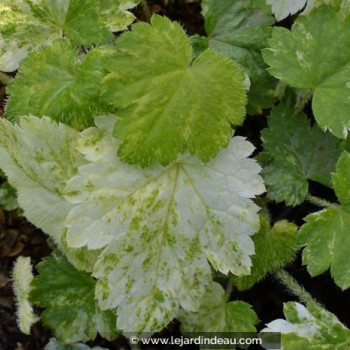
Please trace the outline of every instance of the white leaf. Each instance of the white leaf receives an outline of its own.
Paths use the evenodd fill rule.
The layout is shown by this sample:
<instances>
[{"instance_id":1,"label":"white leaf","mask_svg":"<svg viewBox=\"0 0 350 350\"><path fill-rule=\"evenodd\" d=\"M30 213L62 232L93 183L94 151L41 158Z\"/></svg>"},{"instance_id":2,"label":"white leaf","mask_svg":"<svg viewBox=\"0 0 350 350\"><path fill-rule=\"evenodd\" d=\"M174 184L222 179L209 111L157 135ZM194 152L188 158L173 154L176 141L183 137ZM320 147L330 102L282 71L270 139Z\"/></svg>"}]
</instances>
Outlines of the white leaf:
<instances>
[{"instance_id":1,"label":"white leaf","mask_svg":"<svg viewBox=\"0 0 350 350\"><path fill-rule=\"evenodd\" d=\"M267 4L272 6L272 11L278 21L280 21L284 19L290 15L292 15L304 8L308 1L309 0L266 0Z\"/></svg>"},{"instance_id":2,"label":"white leaf","mask_svg":"<svg viewBox=\"0 0 350 350\"><path fill-rule=\"evenodd\" d=\"M22 117L20 125L13 125L1 117L0 122L0 167L5 173L10 183L17 191L19 204L28 220L45 232L50 234L59 243L65 227L64 222L65 218L72 207L70 203L64 199L62 195L66 181L76 172L78 152L74 150L79 133L63 124L59 124L46 117L40 119L35 117Z\"/></svg>"},{"instance_id":3,"label":"white leaf","mask_svg":"<svg viewBox=\"0 0 350 350\"><path fill-rule=\"evenodd\" d=\"M238 275L248 274L251 266L250 256L255 252L250 236L259 229L258 208L250 198L263 192L265 188L259 175L260 168L254 160L246 158L253 152L253 146L241 137L234 137L227 149L222 150L218 156L207 164L188 154L181 155L175 162L166 167L158 166L145 169L123 163L116 156L118 141L110 135L112 127L92 128L83 131L78 148L91 163L79 167L79 174L68 181L66 197L74 206L67 218L67 244L76 248L86 246L90 249L105 248L95 265L94 274L99 279L96 292L102 308L107 309L118 307L118 328L127 331L157 331L164 327L177 313L180 306L186 310L197 311L206 286L211 279L209 262L216 269L226 274L230 271ZM96 123L101 123L102 117Z\"/></svg>"}]
</instances>

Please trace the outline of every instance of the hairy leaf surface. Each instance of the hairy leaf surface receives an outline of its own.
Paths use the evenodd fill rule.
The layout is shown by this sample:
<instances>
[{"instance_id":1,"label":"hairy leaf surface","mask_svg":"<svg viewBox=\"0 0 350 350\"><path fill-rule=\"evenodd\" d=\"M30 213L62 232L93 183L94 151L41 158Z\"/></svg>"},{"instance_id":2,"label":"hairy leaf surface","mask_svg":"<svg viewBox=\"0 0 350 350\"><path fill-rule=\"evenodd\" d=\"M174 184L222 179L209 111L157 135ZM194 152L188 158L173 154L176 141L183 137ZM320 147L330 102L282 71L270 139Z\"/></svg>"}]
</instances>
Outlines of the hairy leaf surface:
<instances>
[{"instance_id":1,"label":"hairy leaf surface","mask_svg":"<svg viewBox=\"0 0 350 350\"><path fill-rule=\"evenodd\" d=\"M134 16L126 10L137 5L141 0L54 0L50 1L44 0L0 0L0 71L12 71L17 69L20 61L30 52L38 49L39 47L49 45L58 38L67 37L75 43L82 45L102 44L113 40L112 31L124 30L134 21Z\"/></svg>"},{"instance_id":2,"label":"hairy leaf surface","mask_svg":"<svg viewBox=\"0 0 350 350\"><path fill-rule=\"evenodd\" d=\"M46 117L40 119L33 117L23 117L19 125L13 125L4 119L0 119L0 167L6 174L11 185L15 187L17 191L19 204L28 220L44 231L50 233L59 242L64 229L64 220L73 205L68 202L62 196L66 181L76 173L79 153L75 151L76 143L79 133L64 125L55 122Z\"/></svg>"},{"instance_id":3,"label":"hairy leaf surface","mask_svg":"<svg viewBox=\"0 0 350 350\"><path fill-rule=\"evenodd\" d=\"M336 283L340 288L345 289L350 288L350 272L349 268L350 260L349 254L350 238L350 185L349 181L350 161L350 154L344 151L337 164L336 171L333 175L333 183L335 191L341 204L339 207L326 209L307 216L304 220L307 222L300 228L299 239L299 243L306 246L303 251L303 264L307 265L307 268L312 277L321 274L330 267L330 272Z\"/></svg>"},{"instance_id":4,"label":"hairy leaf surface","mask_svg":"<svg viewBox=\"0 0 350 350\"><path fill-rule=\"evenodd\" d=\"M260 322L256 314L248 303L241 301L236 301L228 302L224 290L221 285L215 282L211 282L208 287L200 308L198 312L181 312L178 318L181 322L181 331L186 333L189 332L203 332L207 333L211 332L215 333L220 332L255 332L256 330L255 325Z\"/></svg>"},{"instance_id":5,"label":"hairy leaf surface","mask_svg":"<svg viewBox=\"0 0 350 350\"><path fill-rule=\"evenodd\" d=\"M289 302L284 304L284 314L287 320L279 319L275 320L269 323L263 331L272 332L282 332L282 346L284 350L306 349L311 350L344 350L349 348L350 338L350 330L343 325L336 317L335 315L314 304L305 306L296 302Z\"/></svg>"},{"instance_id":6,"label":"hairy leaf surface","mask_svg":"<svg viewBox=\"0 0 350 350\"><path fill-rule=\"evenodd\" d=\"M93 124L93 116L102 112L105 107L99 100L99 91L98 87L105 74L104 70L105 62L114 51L113 48L98 48L91 50L84 58L79 58L75 49L67 40L62 39L55 42L49 47L44 48L25 59L21 65L20 72L8 87L9 99L6 105L6 117L12 120L17 120L23 115L49 116L54 119L71 125L77 128L82 128Z\"/></svg>"},{"instance_id":7,"label":"hairy leaf surface","mask_svg":"<svg viewBox=\"0 0 350 350\"><path fill-rule=\"evenodd\" d=\"M331 187L331 178L330 174L335 168L336 163L341 153L341 147L338 140L331 135L323 132L316 125L312 127L304 114L294 115L290 110L285 107L279 107L274 109L268 119L268 128L264 129L261 136L263 143L264 152L259 155L261 161L264 166L262 174L267 186L269 198L276 200L278 202L285 201L287 205L296 205L302 203L308 194L309 185L307 180L312 180L327 186Z\"/></svg>"},{"instance_id":8,"label":"hairy leaf surface","mask_svg":"<svg viewBox=\"0 0 350 350\"><path fill-rule=\"evenodd\" d=\"M348 111L350 107L350 48L346 43L350 34L350 15L343 19L339 13L331 7L325 5L315 9L307 16L300 16L295 22L291 31L284 28L274 28L272 38L270 42L270 48L263 50L265 61L272 67L268 70L277 78L296 88L307 88L313 90L312 108L317 122L324 130L329 129L331 133L340 138L346 138L350 124L350 120Z\"/></svg>"},{"instance_id":9,"label":"hairy leaf surface","mask_svg":"<svg viewBox=\"0 0 350 350\"><path fill-rule=\"evenodd\" d=\"M31 327L39 318L35 314L32 305L29 300L29 296L32 288L31 284L34 278L32 270L31 259L28 257L19 256L16 261L13 268L13 287L16 297L18 326L21 331L25 334L29 335Z\"/></svg>"},{"instance_id":10,"label":"hairy leaf surface","mask_svg":"<svg viewBox=\"0 0 350 350\"><path fill-rule=\"evenodd\" d=\"M202 14L205 20L205 29L208 36L209 47L225 54L232 58L242 65L247 71L251 79L254 80L261 78L267 79L266 69L266 65L262 59L260 50L266 47L272 31L273 17L268 13L267 9L262 7L256 0L241 0L237 1L225 0L218 1L212 0L203 0L201 4L202 8Z\"/></svg>"},{"instance_id":11,"label":"hairy leaf surface","mask_svg":"<svg viewBox=\"0 0 350 350\"><path fill-rule=\"evenodd\" d=\"M261 224L259 232L253 236L253 238L255 249L255 253L252 257L252 264L251 273L246 276L233 276L234 283L238 290L242 291L250 288L268 274L276 271L294 260L296 256L297 247L296 240L297 227L296 225L285 220L278 221L271 229L267 219L261 216L260 221Z\"/></svg>"},{"instance_id":12,"label":"hairy leaf surface","mask_svg":"<svg viewBox=\"0 0 350 350\"><path fill-rule=\"evenodd\" d=\"M76 270L63 256L59 255L47 257L37 266L39 274L34 280L32 284L31 299L36 305L45 309L42 314L42 319L45 325L53 330L54 335L61 341L67 344L79 341L87 341L95 338L97 332L109 339L113 339L117 334L115 326L116 325L115 314L113 311L100 311L94 296L95 281L88 273Z\"/></svg>"},{"instance_id":13,"label":"hairy leaf surface","mask_svg":"<svg viewBox=\"0 0 350 350\"><path fill-rule=\"evenodd\" d=\"M76 150L77 141L79 137L78 132L63 124L58 124L54 121L46 117L41 118L33 117L23 117L19 125L13 125L2 117L0 121L0 166L6 174L11 185L17 190L18 202L28 220L51 236L61 249L65 252L72 263L80 269L91 271L97 256L97 251L88 251L84 248L80 249L69 249L64 242L65 230L65 219L73 206L63 196L66 183L77 171L77 167L84 161Z\"/></svg>"},{"instance_id":14,"label":"hairy leaf surface","mask_svg":"<svg viewBox=\"0 0 350 350\"><path fill-rule=\"evenodd\" d=\"M166 167L157 165L151 168L144 169L121 162L114 152L119 142L110 134L114 121L113 117L97 119L98 128L91 128L84 131L78 148L90 163L79 168L79 174L68 182L66 198L75 205L67 219L67 242L70 247L81 247L85 245L91 249L105 248L95 265L94 276L99 278L96 295L103 309L118 307L118 328L127 331L156 331L162 329L178 312L180 305L186 310L197 310L206 286L211 279L209 262L216 269L226 274L230 271L239 275L248 273L251 265L249 256L254 252L253 242L249 236L259 229L258 208L249 198L264 191L261 178L257 175L260 169L255 161L247 158L253 150L253 146L241 137L235 137L227 148L206 165L196 158L188 154L181 155L175 162Z\"/></svg>"},{"instance_id":15,"label":"hairy leaf surface","mask_svg":"<svg viewBox=\"0 0 350 350\"><path fill-rule=\"evenodd\" d=\"M115 136L122 140L118 154L127 163L136 163L147 166L156 162L166 165L175 160L178 154L187 150L204 161L209 161L219 152L220 148L227 146L231 133L231 124L238 125L242 123L245 113L246 95L242 85L244 76L239 67L224 56L212 50L206 50L193 60L193 54L189 39L179 24L158 16L152 16L151 24L139 23L132 26L132 31L124 33L117 41L119 51L109 62L109 73L103 82L105 101L118 109L118 122L115 127Z\"/></svg>"}]
</instances>

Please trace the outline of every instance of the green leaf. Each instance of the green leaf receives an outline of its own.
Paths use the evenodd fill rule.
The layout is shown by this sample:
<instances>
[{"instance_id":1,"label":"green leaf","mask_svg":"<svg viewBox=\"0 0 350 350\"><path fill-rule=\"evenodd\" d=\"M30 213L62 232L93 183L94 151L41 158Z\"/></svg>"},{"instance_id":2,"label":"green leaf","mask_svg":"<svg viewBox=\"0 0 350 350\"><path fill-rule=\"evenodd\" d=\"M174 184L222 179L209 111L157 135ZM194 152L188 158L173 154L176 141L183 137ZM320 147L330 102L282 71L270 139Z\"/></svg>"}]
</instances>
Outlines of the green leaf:
<instances>
[{"instance_id":1,"label":"green leaf","mask_svg":"<svg viewBox=\"0 0 350 350\"><path fill-rule=\"evenodd\" d=\"M270 42L270 48L263 50L263 57L270 66L269 70L272 75L295 88L307 88L313 90L312 108L317 122L323 130L329 129L331 133L340 138L346 138L350 124L350 120L348 111L350 107L350 83L348 77L350 73L350 47L346 44L350 33L350 15L343 20L340 14L331 7L327 6L322 6L315 9L307 16L299 16L290 31L284 28L274 28L272 38Z\"/></svg>"},{"instance_id":2,"label":"green leaf","mask_svg":"<svg viewBox=\"0 0 350 350\"><path fill-rule=\"evenodd\" d=\"M308 2L308 0L266 0L267 4L271 5L272 11L278 21L280 21L284 19L290 15L293 15L304 8ZM313 0L309 2L313 2L315 0Z\"/></svg>"},{"instance_id":3,"label":"green leaf","mask_svg":"<svg viewBox=\"0 0 350 350\"><path fill-rule=\"evenodd\" d=\"M7 182L5 182L0 185L0 206L1 206L7 211L12 211L18 208L18 204L16 196L16 190Z\"/></svg>"},{"instance_id":4,"label":"green leaf","mask_svg":"<svg viewBox=\"0 0 350 350\"><path fill-rule=\"evenodd\" d=\"M278 332L282 333L281 341L284 350L335 350L342 350L349 349L350 343L350 330L343 325L336 317L335 315L315 304L308 304L307 307L297 302L289 302L284 304L284 314L287 320L279 319L275 320L269 323L263 332Z\"/></svg>"},{"instance_id":5,"label":"green leaf","mask_svg":"<svg viewBox=\"0 0 350 350\"><path fill-rule=\"evenodd\" d=\"M99 48L89 51L85 57L79 59L76 51L70 43L63 39L58 40L49 47L44 48L25 59L21 65L20 72L8 87L9 99L6 105L6 116L11 120L17 120L23 115L48 116L56 120L72 125L77 128L82 128L93 124L93 116L100 114L106 108L99 99L99 86L105 74L104 68L105 62L114 51L114 48Z\"/></svg>"},{"instance_id":6,"label":"green leaf","mask_svg":"<svg viewBox=\"0 0 350 350\"><path fill-rule=\"evenodd\" d=\"M307 216L305 219L306 223L301 227L298 240L300 244L306 246L303 251L303 264L307 266L309 273L313 276L319 275L325 271L330 267L330 272L336 283L343 290L350 287L350 272L349 267L350 261L348 249L350 245L350 236L349 232L350 222L350 204L349 195L350 189L348 176L350 169L350 154L344 151L337 164L336 171L333 175L333 183L335 191L341 204L340 206L323 210Z\"/></svg>"},{"instance_id":7,"label":"green leaf","mask_svg":"<svg viewBox=\"0 0 350 350\"><path fill-rule=\"evenodd\" d=\"M19 0L15 2L11 0L0 0L0 71L12 71L17 69L20 61L30 52L34 51L43 46L49 45L55 40L64 36L77 44L87 46L106 43L113 39L112 31L127 30L127 26L133 22L134 16L126 10L137 5L141 0L54 0L50 1L42 0Z\"/></svg>"},{"instance_id":8,"label":"green leaf","mask_svg":"<svg viewBox=\"0 0 350 350\"><path fill-rule=\"evenodd\" d=\"M224 291L220 284L212 281L207 288L207 292L203 298L201 306L197 313L182 311L178 317L181 323L181 332L203 332L207 333L230 332L255 332L256 330L255 325L259 323L259 319L249 304L242 301L236 301L228 302Z\"/></svg>"},{"instance_id":9,"label":"green leaf","mask_svg":"<svg viewBox=\"0 0 350 350\"><path fill-rule=\"evenodd\" d=\"M238 125L242 123L245 113L246 96L242 85L244 76L239 67L227 58L216 52L207 50L193 60L193 54L189 39L179 24L158 16L152 16L151 24L139 23L132 26L132 31L124 33L117 41L119 52L109 60L110 73L106 76L103 86L105 101L118 109L118 122L115 128L115 136L122 141L117 154L127 163L136 163L146 166L156 162L166 165L177 158L178 153L188 150L205 162L217 155L220 149L227 146L231 132L231 124Z\"/></svg>"},{"instance_id":10,"label":"green leaf","mask_svg":"<svg viewBox=\"0 0 350 350\"><path fill-rule=\"evenodd\" d=\"M297 247L296 240L297 227L296 225L285 220L278 221L272 228L269 227L269 223L266 218L261 216L260 221L260 229L258 233L253 236L253 239L255 247L255 253L252 258L252 264L253 264L250 275L244 276L233 276L233 280L235 285L239 291L247 290L269 273L273 273L294 260L296 256Z\"/></svg>"},{"instance_id":11,"label":"green leaf","mask_svg":"<svg viewBox=\"0 0 350 350\"><path fill-rule=\"evenodd\" d=\"M206 286L211 280L210 262L213 268L226 274L230 271L239 275L248 273L251 265L249 256L255 251L250 236L259 229L258 208L250 198L265 191L261 178L257 175L260 169L253 159L246 159L253 152L253 146L241 137L234 137L227 149L222 150L218 156L206 165L187 153L179 156L175 162L165 168L158 165L145 169L124 163L114 154L119 142L110 134L115 118L97 118L98 128L88 128L82 134L78 148L90 163L79 168L79 174L68 182L65 197L75 205L67 217L67 242L70 247L81 247L85 245L90 249L99 249L105 247L97 262L93 274L99 279L95 295L103 309L118 308L118 328L128 332L159 331L177 315L180 305L184 310L197 311Z\"/></svg>"},{"instance_id":12,"label":"green leaf","mask_svg":"<svg viewBox=\"0 0 350 350\"><path fill-rule=\"evenodd\" d=\"M30 295L32 302L44 309L41 317L45 325L53 331L54 336L58 338L63 343L67 344L79 341L87 341L95 338L97 332L101 333L105 338L112 339L117 336L115 314L112 310L104 312L100 311L94 297L95 280L87 273L76 270L62 255L56 255L51 257L46 257L37 267L39 274L32 283L33 288Z\"/></svg>"},{"instance_id":13,"label":"green leaf","mask_svg":"<svg viewBox=\"0 0 350 350\"><path fill-rule=\"evenodd\" d=\"M227 55L242 65L247 71L250 78L254 81L260 78L266 79L267 75L266 70L266 65L262 59L260 51L268 45L268 40L271 35L272 27L274 20L267 10L258 4L256 0L237 0L239 1L225 0L216 1L214 0L203 0L201 4L202 8L202 14L205 20L205 29L208 36L209 43L209 47Z\"/></svg>"},{"instance_id":14,"label":"green leaf","mask_svg":"<svg viewBox=\"0 0 350 350\"><path fill-rule=\"evenodd\" d=\"M269 198L276 200L278 202L285 201L287 205L296 205L303 202L308 194L308 180L312 180L327 186L331 187L330 172L334 170L336 162L340 155L342 148L338 140L327 133L322 132L316 125L312 127L304 114L295 115L285 107L279 107L274 109L268 119L268 127L262 131L262 137L264 151L259 155L261 162L265 165L262 174L267 185Z\"/></svg>"}]
</instances>

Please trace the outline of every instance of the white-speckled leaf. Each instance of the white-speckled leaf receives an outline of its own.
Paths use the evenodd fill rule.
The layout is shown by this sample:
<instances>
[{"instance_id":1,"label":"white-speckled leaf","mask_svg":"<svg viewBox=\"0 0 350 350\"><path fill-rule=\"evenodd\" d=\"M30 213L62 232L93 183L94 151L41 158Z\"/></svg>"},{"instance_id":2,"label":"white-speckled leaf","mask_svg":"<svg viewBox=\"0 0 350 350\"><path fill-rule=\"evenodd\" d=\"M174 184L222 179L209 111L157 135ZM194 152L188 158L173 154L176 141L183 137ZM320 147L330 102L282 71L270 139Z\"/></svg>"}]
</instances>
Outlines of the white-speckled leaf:
<instances>
[{"instance_id":1,"label":"white-speckled leaf","mask_svg":"<svg viewBox=\"0 0 350 350\"><path fill-rule=\"evenodd\" d=\"M284 304L284 313L287 320L277 319L269 323L262 332L281 332L281 350L294 350L298 349L317 350L344 350L349 348L350 336L350 330L345 327L332 313L314 304L306 306L296 302L289 302ZM266 345L264 349L270 349Z\"/></svg>"},{"instance_id":2,"label":"white-speckled leaf","mask_svg":"<svg viewBox=\"0 0 350 350\"><path fill-rule=\"evenodd\" d=\"M79 132L63 124L59 124L47 117L39 118L31 116L22 118L20 124L12 124L4 118L0 118L0 167L8 178L11 185L17 190L18 202L28 220L51 236L64 252L72 263L79 269L92 270L93 262L97 257L97 252L84 249L69 249L62 240L64 235L65 227L64 222L73 205L63 198L63 192L67 181L76 173L78 165L82 163L83 159L75 149Z\"/></svg>"},{"instance_id":3,"label":"white-speckled leaf","mask_svg":"<svg viewBox=\"0 0 350 350\"><path fill-rule=\"evenodd\" d=\"M350 120L348 111L350 106L350 83L349 79L350 69L350 48L347 44L350 33L350 16L344 17L337 7L323 5L313 10L308 16L298 16L290 30L280 27L274 27L269 43L270 47L262 50L264 61L270 65L269 72L274 76L294 88L309 89L313 92L312 105L312 110L317 123L323 130L328 130L337 137L345 139L350 129Z\"/></svg>"},{"instance_id":4,"label":"white-speckled leaf","mask_svg":"<svg viewBox=\"0 0 350 350\"><path fill-rule=\"evenodd\" d=\"M256 330L255 326L259 321L259 320L256 314L248 303L239 300L228 302L227 297L224 290L221 285L215 282L211 282L207 288L207 292L202 301L200 309L196 312L181 312L177 318L181 321L181 331L190 333L195 332L211 332L215 333L222 332L255 332Z\"/></svg>"},{"instance_id":5,"label":"white-speckled leaf","mask_svg":"<svg viewBox=\"0 0 350 350\"><path fill-rule=\"evenodd\" d=\"M75 174L78 163L79 152L75 151L76 143L79 133L73 129L62 124L58 124L47 117L41 119L34 117L23 117L19 125L14 125L4 119L0 119L0 167L5 173L11 185L17 189L18 201L27 219L60 242L64 229L64 220L73 205L62 197L65 182Z\"/></svg>"},{"instance_id":6,"label":"white-speckled leaf","mask_svg":"<svg viewBox=\"0 0 350 350\"><path fill-rule=\"evenodd\" d=\"M102 44L113 40L112 31L124 30L134 21L134 15L127 10L139 4L140 0L41 0L0 0L0 71L13 71L17 69L21 60L30 52L49 44L58 38L67 37L75 43L88 46L95 44Z\"/></svg>"},{"instance_id":7,"label":"white-speckled leaf","mask_svg":"<svg viewBox=\"0 0 350 350\"><path fill-rule=\"evenodd\" d=\"M249 273L254 246L250 237L259 227L258 208L250 198L265 191L259 174L260 168L254 160L246 158L253 152L253 146L241 137L234 137L227 149L222 150L215 159L205 164L195 157L188 154L182 155L168 167L156 166L145 169L123 163L116 156L117 141L111 134L113 119L103 117L96 121L100 128L90 128L83 132L78 148L91 163L79 167L79 174L68 182L66 198L75 205L67 219L67 244L72 247L88 246L91 250L105 247L95 266L94 273L98 280L96 296L104 309L118 307L118 328L127 331L156 331L162 329L177 313L180 305L186 310L194 311L198 308L206 286L211 279L209 261L214 268L226 274L230 271L239 275Z\"/></svg>"}]
</instances>

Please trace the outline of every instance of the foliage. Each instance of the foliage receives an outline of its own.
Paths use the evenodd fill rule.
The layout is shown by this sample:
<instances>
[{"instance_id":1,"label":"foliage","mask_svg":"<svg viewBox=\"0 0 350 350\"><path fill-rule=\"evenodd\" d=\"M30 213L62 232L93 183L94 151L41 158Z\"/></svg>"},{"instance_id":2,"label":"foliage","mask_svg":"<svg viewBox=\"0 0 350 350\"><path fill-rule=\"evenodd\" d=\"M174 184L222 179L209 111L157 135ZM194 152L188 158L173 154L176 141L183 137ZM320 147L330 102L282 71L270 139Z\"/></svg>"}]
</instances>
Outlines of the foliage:
<instances>
[{"instance_id":1,"label":"foliage","mask_svg":"<svg viewBox=\"0 0 350 350\"><path fill-rule=\"evenodd\" d=\"M259 154L259 158L264 167L262 174L267 185L269 197L279 202L285 201L287 205L294 205L302 203L307 197L309 190L308 180L313 180L331 188L331 173L334 169L343 147L337 140L329 134L323 132L316 126L311 127L307 118L304 114L294 115L293 111L285 107L278 107L273 109L268 119L268 128L264 129L261 134L264 151Z\"/></svg>"},{"instance_id":2,"label":"foliage","mask_svg":"<svg viewBox=\"0 0 350 350\"><path fill-rule=\"evenodd\" d=\"M309 273L313 276L323 273L327 268L331 267L331 274L338 286L343 289L350 288L350 272L347 265L348 259L348 248L350 244L349 234L350 220L349 195L350 191L348 174L350 169L350 154L345 151L341 156L337 164L336 170L332 177L333 186L339 200L340 204L309 215L305 219L306 223L301 228L299 235L299 243L307 246L303 251L303 263L307 265Z\"/></svg>"},{"instance_id":3,"label":"foliage","mask_svg":"<svg viewBox=\"0 0 350 350\"><path fill-rule=\"evenodd\" d=\"M16 206L10 191L17 193L17 202L27 219L53 239L55 252L37 265L37 275L33 276L29 259L19 258L13 270L20 328L27 334L36 318L33 306L42 308L41 319L58 340L52 339L45 349L89 349L88 345L76 343L93 339L99 334L108 339L132 332L139 334L159 332L176 317L180 321L182 331L192 333L205 331L218 332L256 331L260 318L248 303L238 299L236 291L247 290L271 273L281 277L283 267L292 262L300 248L303 263L312 277L329 270L335 282L342 290L350 288L349 228L350 224L350 158L348 138L350 97L349 0L276 1L272 0L202 0L204 31L191 37L179 23L158 15L134 15L129 10L140 4L139 0L90 0L86 1L0 0L0 70L4 72L18 71L14 78L2 80L6 87L5 117L0 119L0 166L9 182L1 183L0 202L7 209ZM344 349L349 347L349 330L332 314L310 299L296 283L279 279L307 305L294 302L284 305L286 319L269 322L267 330L281 332L283 349ZM275 214L270 208L305 206L306 200L322 207L321 211L310 206L299 231L294 218ZM330 194L328 198L314 197L315 188ZM338 203L329 203L333 193ZM146 9L147 0L137 10Z\"/></svg>"},{"instance_id":4,"label":"foliage","mask_svg":"<svg viewBox=\"0 0 350 350\"><path fill-rule=\"evenodd\" d=\"M10 72L17 69L20 61L30 52L50 44L59 38L68 37L72 42L85 46L99 45L107 43L113 40L112 32L126 29L129 24L133 22L134 16L126 10L137 5L140 0L73 0L54 1L40 0L0 0L0 71Z\"/></svg>"},{"instance_id":5,"label":"foliage","mask_svg":"<svg viewBox=\"0 0 350 350\"><path fill-rule=\"evenodd\" d=\"M284 304L284 314L287 320L279 319L275 320L268 324L264 331L273 332L282 332L282 346L284 350L305 349L315 350L322 349L326 350L337 349L341 350L349 348L350 330L343 325L334 315L316 304L309 304L306 306L296 302L289 302Z\"/></svg>"},{"instance_id":6,"label":"foliage","mask_svg":"<svg viewBox=\"0 0 350 350\"><path fill-rule=\"evenodd\" d=\"M228 302L225 292L221 285L213 281L208 287L207 292L203 298L201 307L197 313L186 312L182 312L179 317L181 324L181 330L184 332L211 332L215 333L224 332L228 333L233 332L255 332L256 330L255 326L259 321L258 317L252 309L250 305L242 301L238 301Z\"/></svg>"}]
</instances>

